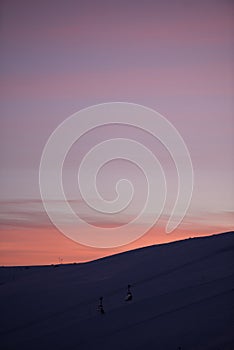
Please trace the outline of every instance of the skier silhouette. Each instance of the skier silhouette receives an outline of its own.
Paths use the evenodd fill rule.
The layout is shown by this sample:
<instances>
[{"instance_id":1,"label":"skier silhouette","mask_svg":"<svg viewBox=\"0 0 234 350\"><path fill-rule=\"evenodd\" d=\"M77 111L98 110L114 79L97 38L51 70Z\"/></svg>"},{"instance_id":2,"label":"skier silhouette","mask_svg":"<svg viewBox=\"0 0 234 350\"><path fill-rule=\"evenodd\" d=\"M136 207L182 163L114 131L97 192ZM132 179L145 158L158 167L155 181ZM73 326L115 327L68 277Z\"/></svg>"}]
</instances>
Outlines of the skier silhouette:
<instances>
[{"instance_id":1,"label":"skier silhouette","mask_svg":"<svg viewBox=\"0 0 234 350\"><path fill-rule=\"evenodd\" d=\"M127 294L125 298L125 301L131 301L132 299L132 294L130 289L131 287L130 283L127 288Z\"/></svg>"},{"instance_id":2,"label":"skier silhouette","mask_svg":"<svg viewBox=\"0 0 234 350\"><path fill-rule=\"evenodd\" d=\"M102 304L103 300L103 297L100 297L99 300L99 304L97 309L101 314L105 314L105 313L103 306L103 302Z\"/></svg>"}]
</instances>

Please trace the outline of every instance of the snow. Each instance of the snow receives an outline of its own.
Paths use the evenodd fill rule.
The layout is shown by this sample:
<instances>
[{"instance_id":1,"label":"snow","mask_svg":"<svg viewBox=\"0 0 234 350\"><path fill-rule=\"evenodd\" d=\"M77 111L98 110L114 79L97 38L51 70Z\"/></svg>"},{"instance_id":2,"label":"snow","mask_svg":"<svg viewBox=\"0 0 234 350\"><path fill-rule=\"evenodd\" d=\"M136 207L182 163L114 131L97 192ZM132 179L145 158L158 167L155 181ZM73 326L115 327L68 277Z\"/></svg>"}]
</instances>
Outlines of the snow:
<instances>
[{"instance_id":1,"label":"snow","mask_svg":"<svg viewBox=\"0 0 234 350\"><path fill-rule=\"evenodd\" d=\"M233 323L233 302L234 280L233 276L234 248L233 232L207 237L197 238L139 249L83 264L25 267L0 267L1 333L1 346L2 350L19 349L75 349L79 350L102 349L140 349L177 350L180 346L182 350L234 350ZM128 283L132 285L133 301L125 301ZM97 311L100 296L103 296L104 316Z\"/></svg>"}]
</instances>

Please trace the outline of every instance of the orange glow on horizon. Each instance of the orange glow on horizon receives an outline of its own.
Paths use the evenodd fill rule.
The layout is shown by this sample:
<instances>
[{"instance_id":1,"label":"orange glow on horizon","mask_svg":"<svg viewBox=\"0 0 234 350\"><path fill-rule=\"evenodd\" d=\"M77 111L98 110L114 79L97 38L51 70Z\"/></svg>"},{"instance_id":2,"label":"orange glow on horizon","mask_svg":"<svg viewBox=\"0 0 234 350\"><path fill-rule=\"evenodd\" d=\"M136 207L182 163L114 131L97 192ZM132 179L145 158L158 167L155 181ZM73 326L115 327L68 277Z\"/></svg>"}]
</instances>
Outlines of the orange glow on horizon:
<instances>
[{"instance_id":1,"label":"orange glow on horizon","mask_svg":"<svg viewBox=\"0 0 234 350\"><path fill-rule=\"evenodd\" d=\"M62 258L62 263L85 262L98 259L107 256L151 245L165 243L195 237L210 235L228 231L226 228L214 227L198 228L192 231L179 228L170 234L166 234L163 228L157 227L152 229L142 237L134 242L118 248L93 248L81 245L69 239L62 234L54 227L46 228L25 228L6 230L0 231L0 239L1 243L0 252L0 266L13 266L36 265L46 265L59 263L59 258Z\"/></svg>"}]
</instances>

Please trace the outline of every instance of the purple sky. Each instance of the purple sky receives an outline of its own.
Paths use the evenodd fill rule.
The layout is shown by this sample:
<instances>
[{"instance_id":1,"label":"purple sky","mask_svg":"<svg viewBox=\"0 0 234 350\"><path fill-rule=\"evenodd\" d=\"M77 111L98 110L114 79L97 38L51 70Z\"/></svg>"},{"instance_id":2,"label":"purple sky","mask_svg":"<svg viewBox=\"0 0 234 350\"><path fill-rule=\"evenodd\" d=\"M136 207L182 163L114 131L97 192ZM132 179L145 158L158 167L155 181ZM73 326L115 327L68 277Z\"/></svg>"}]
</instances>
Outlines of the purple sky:
<instances>
[{"instance_id":1,"label":"purple sky","mask_svg":"<svg viewBox=\"0 0 234 350\"><path fill-rule=\"evenodd\" d=\"M206 221L207 226L219 222L229 230L233 225L233 128L233 5L231 1L107 1L1 1L1 94L0 185L3 212L1 216L9 223L13 213L18 207L14 200L39 200L38 169L42 150L49 136L62 121L82 108L102 102L119 101L133 102L153 108L166 117L178 130L184 139L190 152L195 172L195 187L189 215L199 225ZM71 197L77 190L73 178L82 155L95 140L101 140L107 137L124 134L142 142L160 156L167 175L171 196L168 200L168 209L174 194L175 173L165 152L154 140L133 130L103 129L98 136L84 138L81 146L75 146L67 160L67 171L65 175L65 188ZM43 218L32 211L32 227L43 225ZM106 172L108 177L116 171L116 166ZM105 177L100 182L100 188L107 182ZM103 189L107 197L113 192ZM90 215L84 209L84 215Z\"/></svg>"}]
</instances>

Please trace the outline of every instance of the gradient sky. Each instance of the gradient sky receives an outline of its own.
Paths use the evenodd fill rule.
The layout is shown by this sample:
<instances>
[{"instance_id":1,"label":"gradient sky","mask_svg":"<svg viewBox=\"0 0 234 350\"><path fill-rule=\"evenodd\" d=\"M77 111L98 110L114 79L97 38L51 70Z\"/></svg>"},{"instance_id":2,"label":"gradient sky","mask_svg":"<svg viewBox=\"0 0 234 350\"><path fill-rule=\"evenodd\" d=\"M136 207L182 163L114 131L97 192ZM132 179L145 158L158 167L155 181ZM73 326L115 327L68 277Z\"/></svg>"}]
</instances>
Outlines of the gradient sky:
<instances>
[{"instance_id":1,"label":"gradient sky","mask_svg":"<svg viewBox=\"0 0 234 350\"><path fill-rule=\"evenodd\" d=\"M177 239L231 230L234 226L233 211L234 188L233 183L234 168L233 159L233 26L233 2L212 0L184 1L51 1L20 1L2 0L1 5L1 93L0 186L1 198L0 265L57 263L60 255L65 262L85 261L140 246L169 241ZM99 103L113 101L132 102L150 107L162 114L176 127L184 139L190 152L195 172L195 185L191 206L183 222L175 232L168 236L164 231L167 215L172 207L176 192L176 174L170 159L163 147L149 136L131 128L109 127L101 129L97 135L91 133L84 138L79 145L74 145L65 163L64 186L67 196L74 201L75 208L86 220L99 225L111 225L117 222L105 217L96 217L81 200L75 179L77 175L77 167L86 151L97 142L116 136L128 136L143 143L158 156L166 173L169 190L165 212L157 226L141 239L127 246L116 249L92 249L70 241L55 229L48 219L40 200L38 173L41 154L48 137L59 124L72 114L85 107ZM131 166L120 161L109 165L99 182L100 190L106 198L113 198L114 179L126 172L132 177L138 188L142 188L141 175ZM131 215L139 209L144 190L136 195ZM123 224L129 216L123 213L116 221ZM112 183L106 183L111 177Z\"/></svg>"}]
</instances>

